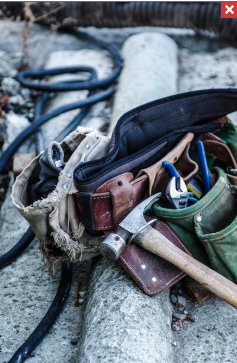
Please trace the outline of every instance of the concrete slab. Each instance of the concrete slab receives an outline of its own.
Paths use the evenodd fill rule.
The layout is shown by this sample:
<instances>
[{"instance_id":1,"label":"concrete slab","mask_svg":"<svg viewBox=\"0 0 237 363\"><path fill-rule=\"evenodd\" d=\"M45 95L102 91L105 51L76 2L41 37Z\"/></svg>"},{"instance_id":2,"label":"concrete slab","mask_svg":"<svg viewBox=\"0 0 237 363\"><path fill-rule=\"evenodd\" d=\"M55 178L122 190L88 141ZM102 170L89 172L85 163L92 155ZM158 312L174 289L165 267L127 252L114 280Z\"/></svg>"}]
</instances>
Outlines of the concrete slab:
<instances>
[{"instance_id":1,"label":"concrete slab","mask_svg":"<svg viewBox=\"0 0 237 363\"><path fill-rule=\"evenodd\" d=\"M142 104L173 94L177 92L177 86L178 66L177 53L178 49L176 44L171 38L164 34L153 32L145 32L140 34L134 35L127 39L123 46L121 53L123 58L124 63L123 70L120 76L117 93L114 102L112 118L110 131L112 132L120 116L126 112Z\"/></svg>"}]
</instances>

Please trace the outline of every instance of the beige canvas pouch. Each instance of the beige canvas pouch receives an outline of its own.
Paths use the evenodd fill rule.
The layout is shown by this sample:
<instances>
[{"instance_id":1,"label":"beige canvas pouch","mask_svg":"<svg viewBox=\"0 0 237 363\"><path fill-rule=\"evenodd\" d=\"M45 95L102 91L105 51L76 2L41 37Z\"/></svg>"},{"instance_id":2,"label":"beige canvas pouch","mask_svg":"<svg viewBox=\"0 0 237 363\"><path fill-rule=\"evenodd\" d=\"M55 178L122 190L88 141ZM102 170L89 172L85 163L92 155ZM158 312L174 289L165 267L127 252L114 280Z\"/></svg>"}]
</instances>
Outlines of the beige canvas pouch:
<instances>
[{"instance_id":1,"label":"beige canvas pouch","mask_svg":"<svg viewBox=\"0 0 237 363\"><path fill-rule=\"evenodd\" d=\"M74 199L74 195L77 191L74 185L73 178L73 172L75 168L79 163L99 158L107 153L110 140L108 137L99 135L97 131L92 128L87 128L79 126L77 130L68 135L60 144L64 152L66 164L59 176L58 182L55 190L44 199L39 200L30 205L28 201L27 188L29 179L39 160L42 153L35 158L31 162L16 179L12 192L12 202L22 215L29 223L34 231L39 242L39 248L43 256L46 267L51 273L54 273L61 261L70 259L73 262L85 260L99 254L99 245L101 241L101 237L94 237L87 235L83 225L79 219L79 215L76 204Z\"/></svg>"}]
</instances>

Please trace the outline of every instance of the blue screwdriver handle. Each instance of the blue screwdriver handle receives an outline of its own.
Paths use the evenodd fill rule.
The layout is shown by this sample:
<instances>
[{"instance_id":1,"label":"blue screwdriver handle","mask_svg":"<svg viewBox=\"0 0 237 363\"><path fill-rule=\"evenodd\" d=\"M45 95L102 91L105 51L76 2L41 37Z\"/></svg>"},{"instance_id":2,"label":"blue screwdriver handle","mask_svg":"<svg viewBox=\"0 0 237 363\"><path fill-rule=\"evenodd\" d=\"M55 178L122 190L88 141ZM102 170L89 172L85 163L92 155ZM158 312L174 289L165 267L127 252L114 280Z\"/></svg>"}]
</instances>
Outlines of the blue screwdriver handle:
<instances>
[{"instance_id":1,"label":"blue screwdriver handle","mask_svg":"<svg viewBox=\"0 0 237 363\"><path fill-rule=\"evenodd\" d=\"M164 161L163 160L162 165L167 168L171 176L171 177L175 177L178 178L179 176L179 175L176 169L173 164L170 163L166 161Z\"/></svg>"},{"instance_id":2,"label":"blue screwdriver handle","mask_svg":"<svg viewBox=\"0 0 237 363\"><path fill-rule=\"evenodd\" d=\"M211 185L209 173L206 157L203 143L200 139L197 143L198 152L201 166L202 173L203 179L204 189L206 195L211 189Z\"/></svg>"}]
</instances>

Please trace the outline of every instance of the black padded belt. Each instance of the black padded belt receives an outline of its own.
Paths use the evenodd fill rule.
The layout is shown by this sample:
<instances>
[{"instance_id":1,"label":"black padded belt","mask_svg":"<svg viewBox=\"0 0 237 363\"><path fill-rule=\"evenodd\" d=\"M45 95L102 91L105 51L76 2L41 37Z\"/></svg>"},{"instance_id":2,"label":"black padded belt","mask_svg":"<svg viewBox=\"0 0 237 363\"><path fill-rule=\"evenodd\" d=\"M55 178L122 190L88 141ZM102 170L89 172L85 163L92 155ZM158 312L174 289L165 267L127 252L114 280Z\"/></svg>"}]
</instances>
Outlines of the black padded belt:
<instances>
[{"instance_id":1,"label":"black padded belt","mask_svg":"<svg viewBox=\"0 0 237 363\"><path fill-rule=\"evenodd\" d=\"M198 135L209 131L213 131L222 128L221 124L217 119L237 110L237 89L216 89L188 92L168 97L151 102L138 107L124 114L117 123L112 136L109 151L104 157L78 165L74 172L74 182L79 192L88 195L93 192L102 184L108 180L116 176L126 172L131 172L135 175L142 169L150 166L167 154L187 132L192 132ZM88 226L92 225L88 219ZM87 202L83 208L87 208Z\"/></svg>"}]
</instances>

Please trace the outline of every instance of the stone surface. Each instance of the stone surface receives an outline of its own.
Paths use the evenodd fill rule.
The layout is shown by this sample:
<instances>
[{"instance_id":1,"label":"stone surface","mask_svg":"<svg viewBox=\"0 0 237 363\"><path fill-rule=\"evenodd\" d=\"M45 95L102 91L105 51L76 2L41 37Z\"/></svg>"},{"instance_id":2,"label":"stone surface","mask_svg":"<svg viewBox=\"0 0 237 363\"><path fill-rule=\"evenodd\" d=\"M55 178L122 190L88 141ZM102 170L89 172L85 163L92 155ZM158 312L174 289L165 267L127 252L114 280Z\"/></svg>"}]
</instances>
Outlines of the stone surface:
<instances>
[{"instance_id":1,"label":"stone surface","mask_svg":"<svg viewBox=\"0 0 237 363\"><path fill-rule=\"evenodd\" d=\"M15 154L13 160L13 170L14 178L16 178L23 170L35 157L35 153L28 153L26 154Z\"/></svg>"},{"instance_id":2,"label":"stone surface","mask_svg":"<svg viewBox=\"0 0 237 363\"><path fill-rule=\"evenodd\" d=\"M6 52L1 50L0 53L0 77L11 77L15 76L16 72L17 72L16 69L18 65L10 56L9 53Z\"/></svg>"},{"instance_id":3,"label":"stone surface","mask_svg":"<svg viewBox=\"0 0 237 363\"><path fill-rule=\"evenodd\" d=\"M179 52L180 65L179 70L179 92L184 92L203 89L213 88L224 88L237 87L237 49L230 47L217 50L214 52L203 52L195 53L187 49L180 49ZM237 111L229 115L232 121L237 125Z\"/></svg>"},{"instance_id":4,"label":"stone surface","mask_svg":"<svg viewBox=\"0 0 237 363\"><path fill-rule=\"evenodd\" d=\"M145 32L140 34L134 35L126 40L121 51L124 62L123 70L120 76L117 93L114 102L111 126L111 132L122 114L142 104L173 94L177 92L177 77L178 73L177 46L175 42L165 34L150 32Z\"/></svg>"},{"instance_id":5,"label":"stone surface","mask_svg":"<svg viewBox=\"0 0 237 363\"><path fill-rule=\"evenodd\" d=\"M16 114L12 111L11 111L6 115L6 119L4 120L2 133L3 133L4 140L4 144L1 151L5 151L7 148L14 140L18 135L21 132L27 127L31 124L30 123L26 117L22 115L18 115ZM20 153L26 153L34 151L34 147L31 146L34 137L30 137L25 143L21 145L17 152Z\"/></svg>"},{"instance_id":6,"label":"stone surface","mask_svg":"<svg viewBox=\"0 0 237 363\"><path fill-rule=\"evenodd\" d=\"M169 298L169 291L163 292L160 296L152 298L145 295L140 290L117 264L113 264L103 258L91 274L91 280L89 290L88 301L85 312L85 320L83 326L83 337L81 343L80 356L78 362L83 363L101 362L105 363L110 362L118 363L123 362L154 362L164 363L169 362L171 351L171 331L170 327L172 307ZM126 41L123 47L122 52L125 62L119 81L117 92L115 96L112 120L112 125L121 114L134 107L157 98L176 92L177 78L177 48L173 40L163 34L151 33L145 33L133 36ZM170 67L169 76L166 67Z\"/></svg>"},{"instance_id":7,"label":"stone surface","mask_svg":"<svg viewBox=\"0 0 237 363\"><path fill-rule=\"evenodd\" d=\"M192 313L199 318L194 322L188 322L179 334L175 333L177 344L174 362L179 363L189 363L193 362L202 363L206 362L215 363L220 363L235 362L237 349L236 348L235 338L237 331L236 321L237 317L237 310L217 297L212 297L203 303L199 303L197 306L193 305Z\"/></svg>"},{"instance_id":8,"label":"stone surface","mask_svg":"<svg viewBox=\"0 0 237 363\"><path fill-rule=\"evenodd\" d=\"M2 81L1 86L3 92L8 94L11 95L16 95L18 94L20 90L20 86L19 81L18 83L15 79L8 77L4 77Z\"/></svg>"},{"instance_id":9,"label":"stone surface","mask_svg":"<svg viewBox=\"0 0 237 363\"><path fill-rule=\"evenodd\" d=\"M171 362L171 344L172 338L170 326L171 316L171 306L169 302L169 297L167 292L163 293L158 296L152 298L145 295L135 284L123 269L117 264L102 258L94 267L91 275L82 333L81 346L78 363L105 363L109 362L118 363L125 362L133 363L131 362L167 363Z\"/></svg>"}]
</instances>

